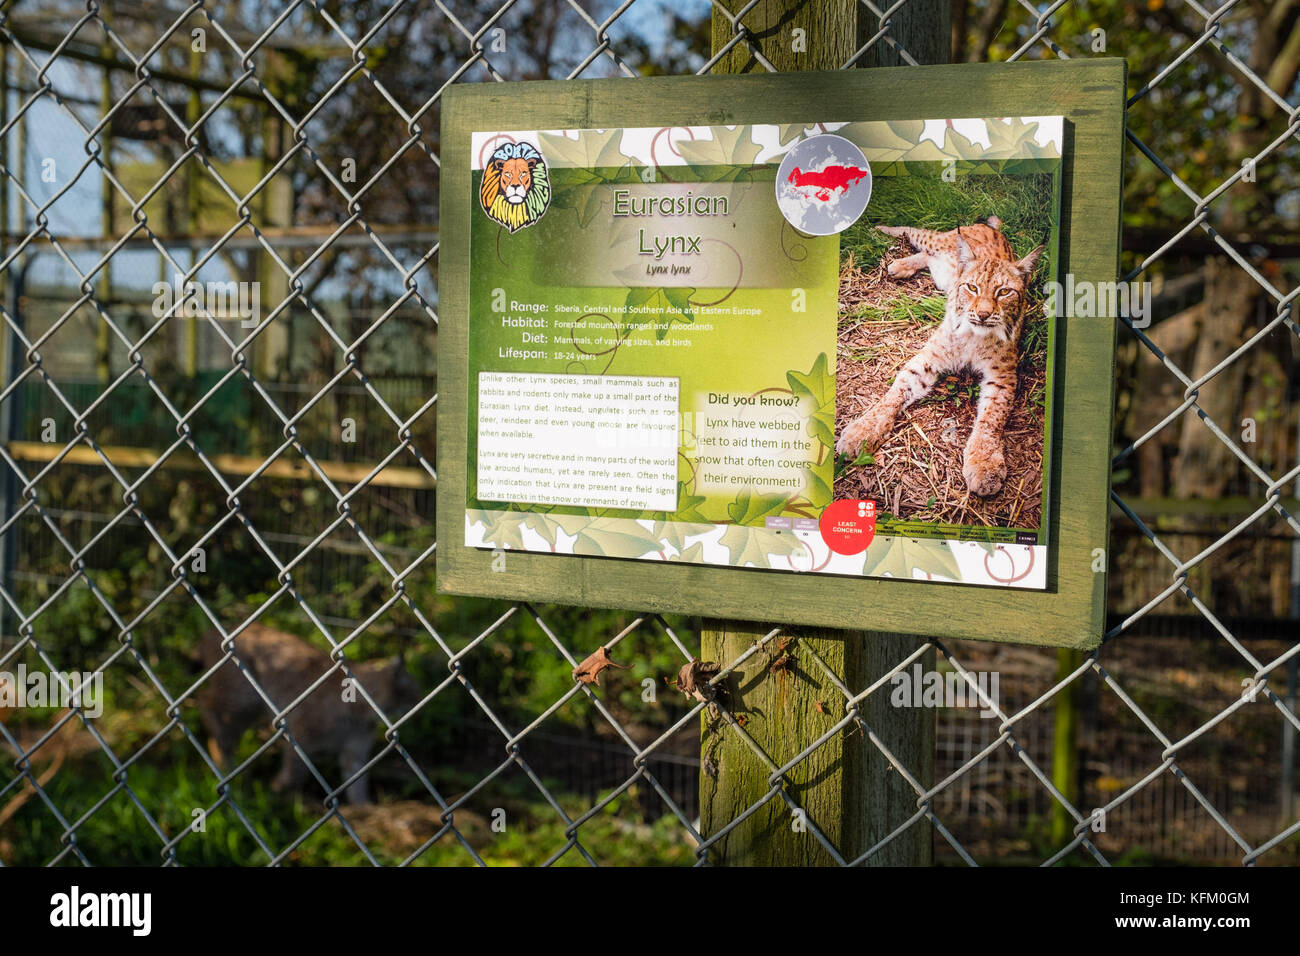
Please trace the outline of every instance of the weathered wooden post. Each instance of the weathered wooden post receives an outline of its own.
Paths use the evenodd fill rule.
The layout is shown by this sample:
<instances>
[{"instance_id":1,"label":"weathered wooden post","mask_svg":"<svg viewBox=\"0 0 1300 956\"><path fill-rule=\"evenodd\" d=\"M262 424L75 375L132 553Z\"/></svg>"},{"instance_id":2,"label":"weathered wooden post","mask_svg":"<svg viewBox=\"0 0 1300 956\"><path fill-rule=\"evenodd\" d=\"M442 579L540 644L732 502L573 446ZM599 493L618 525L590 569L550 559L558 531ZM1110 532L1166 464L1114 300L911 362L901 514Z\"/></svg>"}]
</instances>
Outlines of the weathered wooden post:
<instances>
[{"instance_id":1,"label":"weathered wooden post","mask_svg":"<svg viewBox=\"0 0 1300 956\"><path fill-rule=\"evenodd\" d=\"M276 381L287 367L289 331L292 320L292 310L285 310L259 335L255 349L257 375L268 381ZM288 229L293 225L294 203L292 176L280 175L272 178L259 194L259 226L271 229ZM274 261L269 253L260 252L255 256L260 295L259 321L264 321L269 313L281 305L290 294L289 280L282 267ZM292 134L282 117L268 108L262 117L262 175L268 174L292 147ZM296 104L301 80L294 75L294 65L282 51L272 51L264 81L275 96L292 109ZM240 335L248 335L241 321Z\"/></svg>"},{"instance_id":2,"label":"weathered wooden post","mask_svg":"<svg viewBox=\"0 0 1300 956\"><path fill-rule=\"evenodd\" d=\"M788 772L786 790L808 817L801 820L778 795L726 833L709 851L710 863L730 865L824 865L836 862L810 829L814 824L849 863L885 838L918 809L915 791L857 725L835 734ZM819 657L855 695L919 648L925 639L901 634L789 628L738 667L728 682L732 711L745 721L743 729L779 767L828 732L845 715L844 696L816 661ZM779 70L839 69L880 27L857 0L763 0L742 19L763 57ZM706 711L702 734L701 831L706 838L716 835L771 792L770 769L728 720L712 720ZM868 728L924 787L932 784L936 711L922 707L893 708L887 685L866 698L860 715ZM890 29L900 45L919 63L947 62L950 37L950 4L941 0L913 0L896 13ZM706 621L702 633L702 659L729 665L774 628L737 621ZM922 820L867 859L867 865L929 865L932 861L932 826ZM764 68L741 42L715 65L716 72L747 72ZM897 52L882 39L856 62L856 66L898 65ZM715 10L711 37L715 55L734 37L731 20ZM830 104L809 103L809 121L817 120ZM933 650L919 658L926 670L934 666ZM745 0L725 0L733 13L746 5ZM862 608L863 624L870 622L870 608Z\"/></svg>"},{"instance_id":3,"label":"weathered wooden post","mask_svg":"<svg viewBox=\"0 0 1300 956\"><path fill-rule=\"evenodd\" d=\"M188 162L184 168L185 206L185 231L191 241L189 263L191 270L199 260L200 248L195 238L204 228L201 203L200 174L194 162ZM190 75L194 83L190 86L186 108L186 124L192 130L202 115L203 107L199 82L201 75L203 53L192 47L190 58ZM185 375L192 377L197 376L200 364L200 319L197 315L186 319L184 324L185 334L184 363ZM164 274L161 279L166 282L168 277Z\"/></svg>"},{"instance_id":4,"label":"weathered wooden post","mask_svg":"<svg viewBox=\"0 0 1300 956\"><path fill-rule=\"evenodd\" d=\"M1054 739L1052 776L1054 785L1071 804L1077 806L1079 791L1079 742L1078 738L1080 683L1076 681L1058 693L1054 701ZM1051 834L1052 845L1063 846L1073 838L1074 819L1063 804L1054 801ZM1083 663L1083 653L1077 650L1062 648L1057 651L1057 681L1064 680Z\"/></svg>"},{"instance_id":5,"label":"weathered wooden post","mask_svg":"<svg viewBox=\"0 0 1300 956\"><path fill-rule=\"evenodd\" d=\"M112 337L108 322L96 322L95 366L97 383L107 385L111 378L111 353ZM106 35L99 50L105 61L101 81L101 115L107 115L114 105L111 62L115 48ZM101 238L106 241L115 235L114 210L115 193L112 185L105 179L101 184ZM112 262L105 262L96 284L96 294L100 309L108 314L112 292ZM113 168L114 137L111 122L105 126L101 136L103 166L111 172ZM110 22L110 11L106 9L101 14L106 24Z\"/></svg>"}]
</instances>

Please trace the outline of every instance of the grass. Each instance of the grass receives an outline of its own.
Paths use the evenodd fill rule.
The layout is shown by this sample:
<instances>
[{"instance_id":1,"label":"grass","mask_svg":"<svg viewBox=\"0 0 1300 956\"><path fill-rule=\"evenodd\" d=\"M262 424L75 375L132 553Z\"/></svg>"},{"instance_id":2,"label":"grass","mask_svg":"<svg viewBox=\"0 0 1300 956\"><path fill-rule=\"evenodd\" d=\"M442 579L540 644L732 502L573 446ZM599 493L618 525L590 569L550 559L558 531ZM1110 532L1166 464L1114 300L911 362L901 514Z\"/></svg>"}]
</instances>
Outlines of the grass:
<instances>
[{"instance_id":1,"label":"grass","mask_svg":"<svg viewBox=\"0 0 1300 956\"><path fill-rule=\"evenodd\" d=\"M441 808L407 764L392 752L379 761L370 775L375 804L341 807L339 818L321 822L323 790L310 780L298 793L275 793L270 786L282 759L279 746L257 753L269 734L268 721L244 733L236 763L248 762L231 783L231 801L202 815L219 801L217 778L178 728L157 736L170 722L165 701L128 667L109 667L96 731L119 760L127 765L120 788L114 778L115 766L92 735L73 719L45 738L64 714L56 708L0 708L0 722L21 750L30 750L31 773L43 793L15 780L14 749L0 746L9 759L0 761L0 863L11 865L76 864L63 843L65 822L76 822L77 844L92 864L158 865L164 842L180 836L174 859L184 865L262 865L312 831L282 862L291 865L368 865L368 852L382 863L400 863L436 837L414 862L418 865L469 865L476 860L452 832L442 833ZM521 770L512 767L476 791L456 813L456 826L482 860L496 865L543 864L567 845L566 823ZM501 630L464 664L478 689L504 719L519 727L574 686L570 668L531 621ZM658 796L637 792L638 783L579 828L578 840L602 864L692 865L695 848ZM402 744L447 803L483 782L500 755L499 746L481 753L456 727L477 709L465 695L447 691L434 697L402 725ZM630 635L619 647L631 669L602 680L601 701L627 725L654 735L686 708L669 694L657 708L643 707L641 680L650 675L658 683L681 665L674 649L647 632ZM579 648L599 645L592 630L614 623L594 612L557 608L551 621ZM525 747L522 752L571 819L577 819L596 802L589 794L573 792ZM196 677L183 645L173 641L150 663L173 692ZM551 733L599 736L584 696L548 718ZM412 647L407 662L411 673L427 689L446 679L446 660L434 649ZM474 617L457 627L451 623L476 603L456 598L457 606L438 618L449 633L466 634L485 626ZM196 705L185 703L178 716L206 744ZM327 782L340 781L337 758L312 757ZM575 848L557 861L561 866L586 862ZM506 811L504 831L490 825L497 807ZM23 660L33 669L40 662L28 655L6 665L11 672ZM57 658L75 660L70 648L59 645Z\"/></svg>"},{"instance_id":2,"label":"grass","mask_svg":"<svg viewBox=\"0 0 1300 956\"><path fill-rule=\"evenodd\" d=\"M864 300L855 308L840 316L840 329L846 330L859 323L877 324L903 322L917 322L934 325L942 320L946 303L945 297L941 295L931 295L918 298L901 293L870 301Z\"/></svg>"},{"instance_id":3,"label":"grass","mask_svg":"<svg viewBox=\"0 0 1300 956\"><path fill-rule=\"evenodd\" d=\"M841 272L837 375L837 430L868 409L883 395L902 366L919 350L944 315L947 296L936 289L927 271L901 281L887 275L887 263L912 251L906 242L877 231L876 224L911 225L945 231L995 214L1003 220L1002 230L1021 257L1050 239L1053 179L1047 174L1029 176L992 175L963 177L952 183L921 176L881 177L875 181L867 215L841 236ZM1048 329L1039 287L1031 288L1021 340L1017 404L1005 428L1008 475L1002 491L986 500L968 493L961 471L964 445L972 426L979 396L979 382L969 373L954 369L941 376L934 390L905 413L869 463L842 464L836 471L834 498L875 498L886 513L911 520L1035 529L1041 522L1042 483ZM1050 272L1050 250L1046 250L1036 271L1038 283Z\"/></svg>"},{"instance_id":4,"label":"grass","mask_svg":"<svg viewBox=\"0 0 1300 956\"><path fill-rule=\"evenodd\" d=\"M216 779L189 745L178 738L131 766L126 778L131 793L120 790L100 804L113 785L103 777L103 758L94 747L67 759L42 787L48 799L70 822L93 810L76 828L77 842L92 864L155 866L162 861L162 842L183 834L176 846L176 862L190 866L265 865L270 859L258 840L277 855L309 832L325 813L316 789L290 794L273 793L257 766L235 778L230 795L239 812L227 804L201 814L217 801ZM318 828L280 862L289 865L369 866L370 856L387 865L400 863L438 836L413 862L421 866L476 865L474 858L452 831L442 832L441 807L421 788L392 776L375 804L340 807L339 814L365 847L364 851L336 816ZM545 863L566 846L566 824L522 772L499 778L456 811L454 825L481 860L491 865L531 866ZM617 865L692 865L695 849L679 821L669 815L647 820L631 789L582 825L576 836L599 863ZM63 828L40 797L30 796L0 832L0 856L7 865L45 865L61 853ZM435 782L449 802L481 781L481 775L441 769ZM559 791L550 780L548 786L571 820L588 811L593 801ZM556 861L560 865L587 865L575 848ZM149 810L157 831L134 800ZM68 854L62 861L75 865L76 857Z\"/></svg>"},{"instance_id":5,"label":"grass","mask_svg":"<svg viewBox=\"0 0 1300 956\"><path fill-rule=\"evenodd\" d=\"M878 264L896 240L875 230L875 224L906 225L945 230L995 214L1003 220L1002 231L1020 256L1047 240L1051 228L1052 180L1051 175L1023 176L989 174L963 177L952 183L924 176L880 177L875 179L866 215L841 235L841 254L851 253L859 267L868 270ZM1047 274L1049 261L1046 253L1039 267L1040 274Z\"/></svg>"}]
</instances>

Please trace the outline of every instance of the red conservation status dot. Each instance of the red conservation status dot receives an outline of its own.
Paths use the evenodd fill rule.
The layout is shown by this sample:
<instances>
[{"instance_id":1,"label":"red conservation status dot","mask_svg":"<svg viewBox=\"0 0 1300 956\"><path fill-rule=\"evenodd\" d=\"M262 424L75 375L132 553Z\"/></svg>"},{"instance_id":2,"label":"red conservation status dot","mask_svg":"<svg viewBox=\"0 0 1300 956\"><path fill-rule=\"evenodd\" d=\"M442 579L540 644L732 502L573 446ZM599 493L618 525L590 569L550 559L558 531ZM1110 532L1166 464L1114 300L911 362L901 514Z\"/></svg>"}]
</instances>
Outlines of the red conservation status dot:
<instances>
[{"instance_id":1,"label":"red conservation status dot","mask_svg":"<svg viewBox=\"0 0 1300 956\"><path fill-rule=\"evenodd\" d=\"M834 502L821 513L819 525L822 537L832 551L839 554L852 555L859 554L866 550L874 537L875 531L876 504L873 500L847 499Z\"/></svg>"}]
</instances>

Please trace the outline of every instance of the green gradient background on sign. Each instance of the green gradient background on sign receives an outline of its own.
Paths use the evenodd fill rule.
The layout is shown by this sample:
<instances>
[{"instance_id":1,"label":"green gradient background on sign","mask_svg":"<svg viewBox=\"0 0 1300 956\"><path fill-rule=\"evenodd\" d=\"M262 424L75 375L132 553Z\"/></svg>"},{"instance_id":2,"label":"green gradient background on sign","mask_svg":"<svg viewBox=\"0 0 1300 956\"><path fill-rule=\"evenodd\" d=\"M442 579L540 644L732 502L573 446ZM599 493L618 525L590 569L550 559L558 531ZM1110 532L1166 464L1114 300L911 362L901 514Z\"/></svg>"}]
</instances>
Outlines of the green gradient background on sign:
<instances>
[{"instance_id":1,"label":"green gradient background on sign","mask_svg":"<svg viewBox=\"0 0 1300 956\"><path fill-rule=\"evenodd\" d=\"M680 378L681 412L705 414L709 392L750 395L767 389L799 393L799 415L812 419L822 410L817 397L829 395L832 422L838 279L838 237L806 238L790 229L776 206L770 169L736 165L708 169L708 182L746 191L743 202L769 230L747 229L742 237L746 271L767 287L662 289L631 285L580 287L551 284L560 272L556 257L609 256L614 183L643 183L632 169L552 170L553 199L539 222L512 235L487 218L475 204L471 229L470 368L469 422L477 421L477 372L498 371L665 376ZM684 433L679 463L679 510L672 514L603 509L522 505L525 511L762 525L766 516L781 513L813 515L828 502L833 466L829 447L808 429L798 436L813 443L813 465L802 490L758 497L746 492L695 494L693 440ZM525 349L519 328L504 327L491 309L493 289L504 288L506 300L609 310L607 320L592 316L587 323L622 341L615 351L576 358L513 358L500 355L503 346ZM664 307L666 315L647 317L668 328L632 328L620 309L630 303ZM469 507L503 508L502 503L481 503L475 498L477 446L475 427L468 434ZM759 310L761 315L699 314L702 304ZM677 231L690 232L695 217L653 217L657 223L674 221ZM555 340L570 333L553 327L542 330L549 340L536 348L555 351ZM699 176L698 170L676 167L671 171L678 182ZM792 288L803 289L805 311L794 312ZM787 373L813 386L797 390ZM609 346L591 344L582 348L599 353ZM579 175L595 171L601 183ZM564 319L576 319L580 313L558 313ZM482 173L474 173L475 198Z\"/></svg>"},{"instance_id":2,"label":"green gradient background on sign","mask_svg":"<svg viewBox=\"0 0 1300 956\"><path fill-rule=\"evenodd\" d=\"M775 201L775 167L735 168L741 180L701 181L698 170L674 167L661 173L662 182L623 182L618 170L597 171L604 181L589 182L590 170L557 169L550 173L557 200L534 228L543 230L549 240L535 261L536 277L545 284L596 287L641 285L691 287L794 288L816 283L821 276L815 256L835 244L806 239L786 221ZM631 200L652 196L683 196L688 189L694 198L726 199L727 215L615 215L615 193L626 190ZM662 260L640 253L641 248L654 249L654 238L688 234L700 237L701 256L665 255ZM684 276L648 275L645 267L661 263L689 265L697 276L701 259L714 269L703 282Z\"/></svg>"},{"instance_id":3,"label":"green gradient background on sign","mask_svg":"<svg viewBox=\"0 0 1300 956\"><path fill-rule=\"evenodd\" d=\"M695 225L725 221L724 217L613 217L614 189L645 189L645 167L629 165L550 169L553 199L542 219L512 235L484 216L476 204L481 172L473 173L475 204L472 218L469 421L477 421L477 371L500 371L669 376L681 379L681 410L701 416L712 408L704 401L709 391L749 395L769 389L800 394L799 415L817 418L817 394L828 400L826 438L819 449L815 419L798 437L812 441L820 460L806 471L804 486L797 492L758 494L699 489L693 481L698 453L685 430L678 460L678 511L671 513L478 501L476 497L476 428L468 429L468 506L489 512L510 509L561 516L593 516L762 527L769 515L816 516L831 499L840 236L808 237L794 231L781 214L774 198L775 165L676 166L660 171L678 184L701 184L696 194L741 196L738 206L767 230L734 230L747 241L742 288L669 288L617 285L611 251L619 234L651 222L658 231L692 232ZM613 333L617 322L627 337L615 352L593 343L579 361L506 358L497 353L502 346L521 348L521 328L504 328L490 310L492 289L503 288L507 299L608 310L608 320L592 316L590 338ZM1060 160L1041 154L1031 157L960 159L952 163L958 176L1051 174L1055 180L1046 255L1049 283L1056 276ZM941 176L947 163L932 157L918 161L907 158L872 166L877 177ZM668 327L627 330L627 320L614 310L631 302L664 306ZM992 543L1014 540L1016 530L1035 530L1045 542L1049 510L1045 499L1041 524L1031 529L973 527L959 537ZM937 525L886 519L878 524L878 532L942 540L950 535ZM699 314L699 304L716 302L764 311L763 317ZM556 281L594 271L609 277L610 285L570 287ZM791 308L791 288L805 289L807 312L793 313ZM1055 324L1049 317L1047 380L1053 377ZM1049 387L1044 448L1049 449L1053 415ZM600 268L575 267L572 259L602 259ZM634 240L621 248L622 258L638 260ZM1031 126L1020 126L1016 149L1022 149ZM567 331L548 328L546 348ZM861 131L852 125L839 133L858 140ZM1044 454L1045 488L1051 463ZM574 320L582 312L560 314Z\"/></svg>"}]
</instances>

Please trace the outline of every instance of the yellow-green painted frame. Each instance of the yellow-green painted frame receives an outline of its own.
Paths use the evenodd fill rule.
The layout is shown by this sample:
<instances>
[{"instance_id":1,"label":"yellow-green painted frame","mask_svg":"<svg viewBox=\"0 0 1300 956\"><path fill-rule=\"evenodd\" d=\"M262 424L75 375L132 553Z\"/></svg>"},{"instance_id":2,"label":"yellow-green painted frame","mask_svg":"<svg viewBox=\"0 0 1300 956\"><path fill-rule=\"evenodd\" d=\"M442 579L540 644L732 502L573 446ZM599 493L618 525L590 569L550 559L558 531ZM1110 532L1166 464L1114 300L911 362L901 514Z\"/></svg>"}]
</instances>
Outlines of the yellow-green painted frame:
<instances>
[{"instance_id":1,"label":"yellow-green painted frame","mask_svg":"<svg viewBox=\"0 0 1300 956\"><path fill-rule=\"evenodd\" d=\"M440 211L437 458L437 589L441 593L703 615L712 617L1080 648L1097 647L1104 628L1116 318L1057 318L1048 585L1044 592L878 578L861 578L514 551L494 570L494 553L463 545L466 507L470 217L472 204L470 133L496 129L575 129L890 120L942 117L1060 115L1066 117L1058 277L1097 282L1115 281L1119 262L1126 70L1123 59L913 67L856 71L459 85L443 94Z\"/></svg>"}]
</instances>

